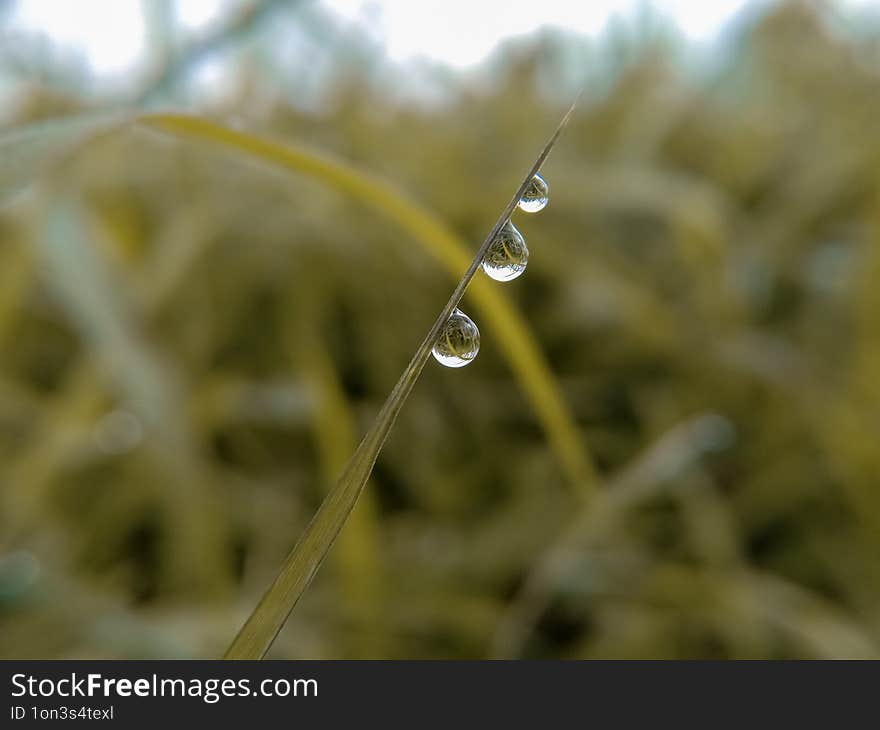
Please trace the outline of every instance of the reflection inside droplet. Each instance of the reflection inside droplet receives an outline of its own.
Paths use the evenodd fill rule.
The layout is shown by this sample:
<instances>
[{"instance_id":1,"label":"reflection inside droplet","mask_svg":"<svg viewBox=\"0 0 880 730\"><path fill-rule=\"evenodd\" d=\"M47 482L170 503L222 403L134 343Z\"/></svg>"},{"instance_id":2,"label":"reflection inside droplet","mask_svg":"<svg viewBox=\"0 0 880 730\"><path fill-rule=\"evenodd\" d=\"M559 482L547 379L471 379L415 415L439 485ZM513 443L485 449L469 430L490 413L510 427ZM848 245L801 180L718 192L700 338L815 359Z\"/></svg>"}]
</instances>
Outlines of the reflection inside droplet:
<instances>
[{"instance_id":1,"label":"reflection inside droplet","mask_svg":"<svg viewBox=\"0 0 880 730\"><path fill-rule=\"evenodd\" d=\"M475 323L459 309L455 309L442 329L432 350L432 354L439 363L447 367L458 368L469 364L478 354L480 342L480 336L479 331Z\"/></svg>"},{"instance_id":2,"label":"reflection inside droplet","mask_svg":"<svg viewBox=\"0 0 880 730\"><path fill-rule=\"evenodd\" d=\"M543 209L549 203L549 185L540 174L535 174L523 194L518 204L519 208L525 212L534 213Z\"/></svg>"},{"instance_id":3,"label":"reflection inside droplet","mask_svg":"<svg viewBox=\"0 0 880 730\"><path fill-rule=\"evenodd\" d=\"M494 280L503 282L518 278L525 270L528 262L529 252L524 238L511 222L507 221L489 246L483 259L482 266L484 272Z\"/></svg>"}]
</instances>

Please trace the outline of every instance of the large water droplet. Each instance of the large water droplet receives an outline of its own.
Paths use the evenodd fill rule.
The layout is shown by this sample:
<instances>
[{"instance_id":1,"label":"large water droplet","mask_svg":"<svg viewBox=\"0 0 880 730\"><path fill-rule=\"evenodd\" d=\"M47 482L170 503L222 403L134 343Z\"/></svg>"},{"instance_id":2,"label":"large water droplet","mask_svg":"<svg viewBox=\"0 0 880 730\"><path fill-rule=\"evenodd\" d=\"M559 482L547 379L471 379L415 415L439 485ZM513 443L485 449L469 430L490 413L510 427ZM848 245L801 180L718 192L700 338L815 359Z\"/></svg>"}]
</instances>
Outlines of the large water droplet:
<instances>
[{"instance_id":1,"label":"large water droplet","mask_svg":"<svg viewBox=\"0 0 880 730\"><path fill-rule=\"evenodd\" d=\"M525 212L534 213L543 209L549 203L549 185L540 174L535 174L531 180L518 203L519 208Z\"/></svg>"},{"instance_id":2,"label":"large water droplet","mask_svg":"<svg viewBox=\"0 0 880 730\"><path fill-rule=\"evenodd\" d=\"M518 277L525 271L529 256L529 252L524 238L511 222L507 221L488 247L482 262L482 268L488 276L497 281L509 281Z\"/></svg>"},{"instance_id":3,"label":"large water droplet","mask_svg":"<svg viewBox=\"0 0 880 730\"><path fill-rule=\"evenodd\" d=\"M455 368L462 367L470 363L478 354L480 342L480 335L476 324L466 315L458 309L455 309L443 327L432 350L432 354L439 363L445 366Z\"/></svg>"}]
</instances>

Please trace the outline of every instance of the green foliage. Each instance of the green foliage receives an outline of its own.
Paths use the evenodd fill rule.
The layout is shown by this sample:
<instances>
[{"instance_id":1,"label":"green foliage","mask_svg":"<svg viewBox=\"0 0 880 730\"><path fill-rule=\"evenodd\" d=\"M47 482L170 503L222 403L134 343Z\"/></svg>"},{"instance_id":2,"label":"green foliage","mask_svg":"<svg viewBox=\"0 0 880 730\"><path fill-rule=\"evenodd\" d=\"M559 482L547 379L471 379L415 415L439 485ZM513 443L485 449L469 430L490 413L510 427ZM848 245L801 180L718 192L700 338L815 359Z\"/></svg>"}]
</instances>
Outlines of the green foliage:
<instances>
[{"instance_id":1,"label":"green foliage","mask_svg":"<svg viewBox=\"0 0 880 730\"><path fill-rule=\"evenodd\" d=\"M878 141L875 126L880 98L872 42L834 34L800 6L778 10L739 40L715 80L697 84L655 54L628 64L608 93L583 106L545 169L553 197L542 215L517 222L532 251L527 274L506 286L477 278L462 303L483 330L481 355L461 372L426 367L381 455L365 497L272 650L276 657L760 657L879 656L880 489L876 425L880 408ZM303 170L291 175L138 125L90 142L0 213L0 599L2 656L217 656L244 620L319 505L467 264L375 204ZM301 111L267 94L258 77L216 113L288 149L330 149L347 170L364 172L438 225L451 246L473 252L561 109L543 94L540 49L509 60L507 76L485 93L462 89L447 107L419 110L399 104L354 74L325 116ZM569 486L590 453L596 462L597 496L588 502ZM20 124L71 103L35 90ZM554 399L575 424L554 435L545 405ZM553 376L529 387L522 347ZM515 318L493 320L491 296ZM4 161L2 190L14 179Z\"/></svg>"}]
</instances>

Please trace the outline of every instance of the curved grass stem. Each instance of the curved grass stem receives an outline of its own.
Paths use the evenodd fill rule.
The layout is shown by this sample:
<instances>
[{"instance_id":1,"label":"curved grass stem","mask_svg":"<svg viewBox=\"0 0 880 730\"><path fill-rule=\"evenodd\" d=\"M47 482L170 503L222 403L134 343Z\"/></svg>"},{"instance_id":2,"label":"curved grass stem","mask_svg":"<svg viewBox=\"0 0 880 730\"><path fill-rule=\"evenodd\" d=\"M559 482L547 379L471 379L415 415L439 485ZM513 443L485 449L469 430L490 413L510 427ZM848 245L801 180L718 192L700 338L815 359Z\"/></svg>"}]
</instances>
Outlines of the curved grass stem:
<instances>
[{"instance_id":1,"label":"curved grass stem","mask_svg":"<svg viewBox=\"0 0 880 730\"><path fill-rule=\"evenodd\" d=\"M474 256L470 264L383 405L373 424L358 446L336 484L324 500L303 534L286 559L279 573L236 636L225 655L226 659L258 659L265 656L295 605L308 586L347 519L368 479L381 449L402 407L418 379L441 329L462 298L496 235L509 219L534 175L539 171L574 111L576 100L562 119ZM261 140L248 141L236 133L199 120L163 115L143 118L148 125L174 132L193 133L211 131L210 138L228 141L235 146L249 148L261 157L274 159L274 147ZM310 160L312 168L326 168L328 162L321 160ZM357 187L358 180L348 177L349 187ZM398 200L397 209L408 204Z\"/></svg>"}]
</instances>

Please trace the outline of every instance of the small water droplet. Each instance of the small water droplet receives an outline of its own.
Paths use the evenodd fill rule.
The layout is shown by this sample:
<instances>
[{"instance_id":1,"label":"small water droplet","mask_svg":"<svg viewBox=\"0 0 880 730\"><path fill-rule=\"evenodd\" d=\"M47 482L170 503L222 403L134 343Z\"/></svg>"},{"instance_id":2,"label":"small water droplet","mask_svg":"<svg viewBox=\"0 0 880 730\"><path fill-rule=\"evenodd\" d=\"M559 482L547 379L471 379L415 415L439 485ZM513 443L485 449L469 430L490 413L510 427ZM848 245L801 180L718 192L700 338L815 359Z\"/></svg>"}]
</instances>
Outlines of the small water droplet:
<instances>
[{"instance_id":1,"label":"small water droplet","mask_svg":"<svg viewBox=\"0 0 880 730\"><path fill-rule=\"evenodd\" d=\"M535 174L526 189L518 203L519 208L525 212L532 213L538 212L545 208L549 201L549 185L540 174Z\"/></svg>"},{"instance_id":2,"label":"small water droplet","mask_svg":"<svg viewBox=\"0 0 880 730\"><path fill-rule=\"evenodd\" d=\"M455 309L443 327L432 350L432 354L439 363L447 367L458 368L469 364L478 354L480 342L480 336L479 331L475 323L459 309Z\"/></svg>"},{"instance_id":3,"label":"small water droplet","mask_svg":"<svg viewBox=\"0 0 880 730\"><path fill-rule=\"evenodd\" d=\"M489 246L482 262L482 268L489 277L497 281L505 282L516 278L524 272L528 263L529 252L524 238L511 222L507 221Z\"/></svg>"}]
</instances>

